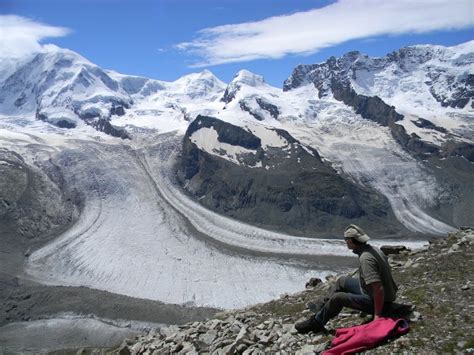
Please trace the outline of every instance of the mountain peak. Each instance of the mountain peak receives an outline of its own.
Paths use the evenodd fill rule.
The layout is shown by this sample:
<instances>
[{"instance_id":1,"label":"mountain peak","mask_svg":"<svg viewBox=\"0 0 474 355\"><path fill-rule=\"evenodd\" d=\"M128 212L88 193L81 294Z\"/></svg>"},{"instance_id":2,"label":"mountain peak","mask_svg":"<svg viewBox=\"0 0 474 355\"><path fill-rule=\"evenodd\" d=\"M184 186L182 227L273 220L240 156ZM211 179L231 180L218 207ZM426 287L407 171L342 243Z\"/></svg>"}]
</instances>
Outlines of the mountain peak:
<instances>
[{"instance_id":1,"label":"mountain peak","mask_svg":"<svg viewBox=\"0 0 474 355\"><path fill-rule=\"evenodd\" d=\"M177 82L190 82L198 80L209 80L221 82L212 72L206 69L200 72L198 72L187 74L175 80L175 84Z\"/></svg>"},{"instance_id":2,"label":"mountain peak","mask_svg":"<svg viewBox=\"0 0 474 355\"><path fill-rule=\"evenodd\" d=\"M216 94L220 94L225 88L226 84L216 77L213 73L208 70L204 70L197 73L193 73L183 76L172 83L172 84L177 92L181 92L191 97L208 97L213 96Z\"/></svg>"},{"instance_id":3,"label":"mountain peak","mask_svg":"<svg viewBox=\"0 0 474 355\"><path fill-rule=\"evenodd\" d=\"M265 84L265 80L264 80L263 76L256 74L244 69L242 69L235 75L232 81L232 83L239 83L250 86L259 86Z\"/></svg>"},{"instance_id":4,"label":"mountain peak","mask_svg":"<svg viewBox=\"0 0 474 355\"><path fill-rule=\"evenodd\" d=\"M257 87L261 86L266 85L263 76L253 73L247 70L243 69L238 72L234 77L227 87L225 91L224 95L221 100L228 103L234 99L240 90L242 86Z\"/></svg>"},{"instance_id":5,"label":"mountain peak","mask_svg":"<svg viewBox=\"0 0 474 355\"><path fill-rule=\"evenodd\" d=\"M86 65L97 66L76 52L68 49L58 47L52 44L43 46L43 51L36 54L36 58L43 58L45 62L50 63L56 63L61 62L65 60L72 63L72 62L77 65Z\"/></svg>"}]
</instances>

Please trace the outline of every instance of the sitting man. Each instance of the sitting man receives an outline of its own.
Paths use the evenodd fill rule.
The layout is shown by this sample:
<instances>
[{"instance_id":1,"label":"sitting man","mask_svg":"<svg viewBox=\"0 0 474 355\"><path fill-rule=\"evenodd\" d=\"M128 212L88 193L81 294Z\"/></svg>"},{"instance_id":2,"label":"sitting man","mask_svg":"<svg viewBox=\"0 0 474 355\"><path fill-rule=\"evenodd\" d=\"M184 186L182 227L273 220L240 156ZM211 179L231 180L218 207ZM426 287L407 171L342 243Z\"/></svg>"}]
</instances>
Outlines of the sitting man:
<instances>
[{"instance_id":1,"label":"sitting man","mask_svg":"<svg viewBox=\"0 0 474 355\"><path fill-rule=\"evenodd\" d=\"M344 237L347 247L357 254L359 259L359 278L341 277L337 280L334 292L317 313L306 320L295 324L296 330L300 333L319 332L324 330L324 325L331 319L338 315L344 306L370 314L374 314L374 319L381 317L383 309L391 304L396 298L397 287L392 277L391 270L387 257L379 249L367 244L369 238L360 227L352 224L347 227L344 233Z\"/></svg>"}]
</instances>

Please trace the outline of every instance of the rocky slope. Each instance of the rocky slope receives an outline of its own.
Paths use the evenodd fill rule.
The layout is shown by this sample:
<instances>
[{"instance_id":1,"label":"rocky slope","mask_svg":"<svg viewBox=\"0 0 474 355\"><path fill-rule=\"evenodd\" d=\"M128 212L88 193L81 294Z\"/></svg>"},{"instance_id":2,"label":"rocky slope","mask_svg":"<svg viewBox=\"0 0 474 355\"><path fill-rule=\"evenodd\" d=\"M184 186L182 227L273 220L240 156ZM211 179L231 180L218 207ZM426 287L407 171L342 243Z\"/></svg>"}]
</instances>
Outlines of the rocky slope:
<instances>
[{"instance_id":1,"label":"rocky slope","mask_svg":"<svg viewBox=\"0 0 474 355\"><path fill-rule=\"evenodd\" d=\"M410 330L407 334L368 351L368 353L388 354L401 352L434 354L459 352L468 353L474 351L474 322L472 317L474 280L474 229L466 227L444 238L432 240L429 245L422 249L410 251L406 250L390 256L390 262L393 268L394 276L400 287L397 302L409 305L408 311L403 314L410 322ZM304 307L307 302L328 294L328 290L336 279L331 277L327 282L309 288L302 293L291 295L282 295L280 299L239 310L220 313L214 319L158 329L153 329L147 334L125 341L120 348L114 351L123 354L156 354L167 353L190 354L204 353L221 354L256 354L284 352L300 354L320 353L330 346L331 335L336 328L356 325L370 321L371 317L346 309L326 326L328 333L303 335L297 334L293 325L301 317L307 317L311 312Z\"/></svg>"},{"instance_id":2,"label":"rocky slope","mask_svg":"<svg viewBox=\"0 0 474 355\"><path fill-rule=\"evenodd\" d=\"M341 225L360 223L375 234L381 234L380 226L384 226L383 231L386 235L395 235L401 231L408 232L396 219L391 211L387 199L373 190L361 187L340 175L331 165L323 161L316 150L301 144L286 131L248 125L245 129L212 117L198 116L190 125L183 139L183 149L178 168L178 178L187 191L203 205L217 212L263 227L306 236L333 236Z\"/></svg>"},{"instance_id":3,"label":"rocky slope","mask_svg":"<svg viewBox=\"0 0 474 355\"><path fill-rule=\"evenodd\" d=\"M24 253L48 241L69 228L76 222L83 206L80 193L68 187L60 168L57 164L50 159L26 159L16 152L5 148L0 148L0 227L4 254ZM6 262L2 268L5 273L10 267ZM39 149L37 155L40 156L46 152Z\"/></svg>"}]
</instances>

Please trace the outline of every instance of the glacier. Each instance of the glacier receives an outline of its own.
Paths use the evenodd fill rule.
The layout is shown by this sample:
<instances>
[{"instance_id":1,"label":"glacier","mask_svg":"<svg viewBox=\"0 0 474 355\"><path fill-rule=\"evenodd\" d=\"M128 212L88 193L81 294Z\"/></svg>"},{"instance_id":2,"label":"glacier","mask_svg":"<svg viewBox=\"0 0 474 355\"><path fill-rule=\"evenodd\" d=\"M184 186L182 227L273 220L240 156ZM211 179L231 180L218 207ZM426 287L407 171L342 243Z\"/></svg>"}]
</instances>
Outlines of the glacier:
<instances>
[{"instance_id":1,"label":"glacier","mask_svg":"<svg viewBox=\"0 0 474 355\"><path fill-rule=\"evenodd\" d=\"M68 184L85 195L83 212L77 222L54 240L31 254L22 277L50 285L85 286L135 297L188 305L236 308L273 299L284 293L300 291L309 277L325 277L354 266L355 260L341 240L298 237L261 229L214 213L188 197L176 184L173 174L173 164L180 150L181 140L190 121L199 114L213 116L251 131L262 140L262 145L284 148L285 142L277 140L271 130L275 128L284 129L303 144L314 149L339 172L361 185L373 188L387 197L396 216L410 231L434 235L444 234L454 229L427 213L438 197L447 193L420 161L412 157L397 144L387 128L365 119L331 96L319 97L320 92L311 83L286 91L266 84L261 76L245 71L240 71L228 86L208 71L189 75L170 83L105 71L72 52L55 49L35 59L42 64L36 68L31 58L6 65L0 72L3 102L0 106L0 147L16 152L30 163L51 159L62 167ZM390 68L375 75L359 71L352 83L359 93L379 94L390 104L400 107L406 118L402 124L425 139L439 144L443 139L433 139L432 133L410 124L410 120L422 116L458 135L459 140L472 143L472 109L442 107L423 89L418 92L424 103L419 105L416 97L407 97L403 90L414 85L407 77L400 81L395 81ZM77 113L102 115L115 126L129 131L133 139L123 140L109 136L82 122ZM424 245L423 241L382 240L373 244L398 243L414 248ZM278 118L262 107L256 99L262 99L278 108ZM52 125L58 118L76 123L75 129L60 128ZM22 105L23 84L38 89ZM122 115L111 115L111 110L118 102L129 106ZM453 60L469 57L473 41L468 43ZM36 109L52 116L45 122L35 119ZM215 142L201 147L211 152L220 145ZM241 103L263 120L259 121L242 107ZM464 69L456 67L456 75L462 75ZM426 79L422 70L414 75ZM12 76L27 81L13 81Z\"/></svg>"},{"instance_id":2,"label":"glacier","mask_svg":"<svg viewBox=\"0 0 474 355\"><path fill-rule=\"evenodd\" d=\"M355 261L341 240L325 240L290 236L257 228L219 215L204 208L181 192L172 180L172 163L180 142L180 135L158 133L130 146L105 135L100 139L80 140L62 135L60 129L56 128L56 140L51 139L52 129L45 123L33 122L34 134L28 125L16 128L17 133L1 137L2 146L17 152L24 156L67 162L66 178L73 188L78 188L86 194L84 210L76 224L56 239L31 254L22 277L51 285L85 286L135 297L196 306L211 306L221 308L236 308L273 299L285 293L302 290L307 279L317 276L323 278L353 266ZM423 242L402 242L411 247L422 246ZM38 123L47 129L43 134L38 132Z\"/></svg>"}]
</instances>

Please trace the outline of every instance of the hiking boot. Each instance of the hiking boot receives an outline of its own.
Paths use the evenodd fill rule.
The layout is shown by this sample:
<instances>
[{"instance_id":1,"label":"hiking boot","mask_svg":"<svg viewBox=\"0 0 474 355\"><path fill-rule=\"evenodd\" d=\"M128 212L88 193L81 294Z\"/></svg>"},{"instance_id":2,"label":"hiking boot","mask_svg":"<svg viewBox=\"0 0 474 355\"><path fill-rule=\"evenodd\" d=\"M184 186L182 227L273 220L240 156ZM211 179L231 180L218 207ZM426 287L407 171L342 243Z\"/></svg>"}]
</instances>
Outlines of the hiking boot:
<instances>
[{"instance_id":1,"label":"hiking boot","mask_svg":"<svg viewBox=\"0 0 474 355\"><path fill-rule=\"evenodd\" d=\"M318 321L316 320L314 316L312 316L306 320L295 324L295 328L299 333L304 334L311 332L311 331L317 333L325 330L324 326Z\"/></svg>"}]
</instances>

